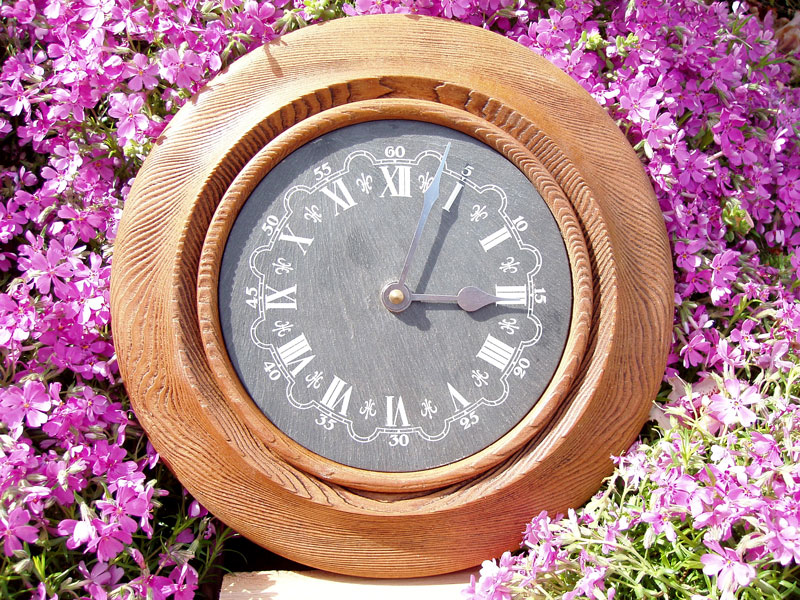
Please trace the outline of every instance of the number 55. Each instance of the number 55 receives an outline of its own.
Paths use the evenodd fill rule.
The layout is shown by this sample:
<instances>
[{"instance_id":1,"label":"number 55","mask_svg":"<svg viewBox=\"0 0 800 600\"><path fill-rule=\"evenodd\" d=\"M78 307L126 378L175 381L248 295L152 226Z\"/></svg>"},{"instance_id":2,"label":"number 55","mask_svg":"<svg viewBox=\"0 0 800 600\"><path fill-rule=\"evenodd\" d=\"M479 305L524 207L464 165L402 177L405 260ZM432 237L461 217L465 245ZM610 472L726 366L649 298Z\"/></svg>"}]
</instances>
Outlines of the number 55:
<instances>
[{"instance_id":1,"label":"number 55","mask_svg":"<svg viewBox=\"0 0 800 600\"><path fill-rule=\"evenodd\" d=\"M319 181L323 179L331 173L331 168L327 162L321 165L321 166L314 169L314 172L316 180Z\"/></svg>"}]
</instances>

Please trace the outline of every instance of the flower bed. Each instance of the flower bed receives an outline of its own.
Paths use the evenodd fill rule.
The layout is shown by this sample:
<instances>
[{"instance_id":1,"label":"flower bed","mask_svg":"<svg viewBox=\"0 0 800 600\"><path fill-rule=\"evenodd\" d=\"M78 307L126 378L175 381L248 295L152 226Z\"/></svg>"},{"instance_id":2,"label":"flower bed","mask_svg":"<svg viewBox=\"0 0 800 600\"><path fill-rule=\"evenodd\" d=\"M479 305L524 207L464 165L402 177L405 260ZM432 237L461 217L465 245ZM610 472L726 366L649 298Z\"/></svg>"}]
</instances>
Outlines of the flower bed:
<instances>
[{"instance_id":1,"label":"flower bed","mask_svg":"<svg viewBox=\"0 0 800 600\"><path fill-rule=\"evenodd\" d=\"M798 409L800 326L800 93L797 86L797 23L776 27L770 13L759 19L743 5L686 0L614 2L575 0L536 4L512 0L385 0L266 2L232 0L197 2L121 0L3 0L0 4L0 42L4 51L0 83L0 277L0 352L4 382L0 395L0 532L3 548L1 597L190 598L201 593L231 532L215 521L172 478L138 427L119 381L109 324L108 291L115 230L129 185L147 151L176 110L213 75L243 53L305 23L339 16L380 12L413 12L443 16L494 29L543 55L570 74L611 114L639 153L660 202L674 251L676 291L674 343L663 392L640 442L616 460L617 472L586 506L563 516L541 514L521 526L522 549L485 564L467 595L496 600L539 593L544 597L787 598L800 594L800 413Z\"/></svg>"}]
</instances>

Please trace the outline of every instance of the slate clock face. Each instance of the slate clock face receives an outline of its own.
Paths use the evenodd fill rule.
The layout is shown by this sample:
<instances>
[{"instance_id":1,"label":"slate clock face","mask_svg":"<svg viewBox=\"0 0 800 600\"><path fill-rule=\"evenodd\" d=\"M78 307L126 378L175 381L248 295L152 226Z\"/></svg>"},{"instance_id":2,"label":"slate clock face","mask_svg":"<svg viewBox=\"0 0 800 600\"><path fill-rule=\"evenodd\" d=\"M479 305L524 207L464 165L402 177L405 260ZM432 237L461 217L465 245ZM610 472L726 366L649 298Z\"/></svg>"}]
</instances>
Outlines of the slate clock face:
<instances>
[{"instance_id":1,"label":"slate clock face","mask_svg":"<svg viewBox=\"0 0 800 600\"><path fill-rule=\"evenodd\" d=\"M243 205L229 235L219 271L219 314L225 345L238 378L267 419L300 445L332 461L358 468L387 472L418 471L452 463L478 452L508 433L532 408L550 382L562 356L570 326L572 283L568 256L555 219L531 182L503 155L465 134L434 124L400 119L354 124L326 134L294 151L265 176ZM432 202L429 214L420 225L425 198ZM419 226L420 230L411 258L408 252Z\"/></svg>"}]
</instances>

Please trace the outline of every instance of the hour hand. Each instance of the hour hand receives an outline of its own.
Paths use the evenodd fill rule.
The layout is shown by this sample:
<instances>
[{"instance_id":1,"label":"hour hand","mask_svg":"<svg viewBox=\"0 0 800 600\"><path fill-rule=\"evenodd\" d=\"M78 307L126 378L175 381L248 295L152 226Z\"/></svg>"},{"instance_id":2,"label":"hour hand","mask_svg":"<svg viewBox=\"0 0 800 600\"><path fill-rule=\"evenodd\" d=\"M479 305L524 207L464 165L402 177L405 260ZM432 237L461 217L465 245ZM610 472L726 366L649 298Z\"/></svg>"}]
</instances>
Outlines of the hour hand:
<instances>
[{"instance_id":1,"label":"hour hand","mask_svg":"<svg viewBox=\"0 0 800 600\"><path fill-rule=\"evenodd\" d=\"M457 295L444 295L411 293L410 298L411 302L449 303L456 303L463 311L472 312L491 304L495 303L510 304L524 304L524 298L520 298L507 296L498 296L490 294L474 286L469 286L461 289Z\"/></svg>"}]
</instances>

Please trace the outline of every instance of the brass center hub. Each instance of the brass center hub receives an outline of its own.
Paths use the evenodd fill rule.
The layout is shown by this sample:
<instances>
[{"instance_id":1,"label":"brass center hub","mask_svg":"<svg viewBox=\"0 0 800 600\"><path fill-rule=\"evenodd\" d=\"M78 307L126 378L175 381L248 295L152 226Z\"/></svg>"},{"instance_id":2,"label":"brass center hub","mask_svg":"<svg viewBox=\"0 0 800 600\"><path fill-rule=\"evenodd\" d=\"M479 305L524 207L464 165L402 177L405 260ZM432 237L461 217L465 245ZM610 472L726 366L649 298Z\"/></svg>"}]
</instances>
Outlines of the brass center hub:
<instances>
[{"instance_id":1,"label":"brass center hub","mask_svg":"<svg viewBox=\"0 0 800 600\"><path fill-rule=\"evenodd\" d=\"M412 296L410 290L403 284L396 282L391 282L384 287L381 292L381 301L385 308L394 313L404 312L411 304L411 300Z\"/></svg>"}]
</instances>

